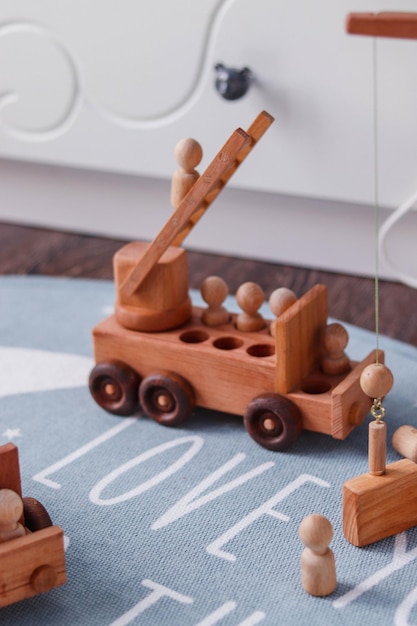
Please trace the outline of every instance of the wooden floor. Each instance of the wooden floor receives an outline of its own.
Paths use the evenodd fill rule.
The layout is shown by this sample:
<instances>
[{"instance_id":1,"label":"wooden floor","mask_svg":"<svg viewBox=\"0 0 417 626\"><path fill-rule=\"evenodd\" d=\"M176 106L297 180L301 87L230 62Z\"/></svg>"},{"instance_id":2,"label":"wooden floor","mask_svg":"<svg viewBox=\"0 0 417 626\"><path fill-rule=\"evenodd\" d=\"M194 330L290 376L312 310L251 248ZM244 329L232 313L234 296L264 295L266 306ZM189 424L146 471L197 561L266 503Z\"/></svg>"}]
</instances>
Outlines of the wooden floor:
<instances>
[{"instance_id":1,"label":"wooden floor","mask_svg":"<svg viewBox=\"0 0 417 626\"><path fill-rule=\"evenodd\" d=\"M257 281L265 291L267 297L276 287L285 286L301 295L317 282L327 284L329 291L329 315L373 331L375 327L375 288L373 279L362 278L311 269L296 268L258 261L199 253L190 251L189 256L190 287L198 288L204 278L211 274L221 275L227 282L232 294L243 281ZM18 274L63 276L104 279L112 279L112 256L125 241L53 231L8 224L0 224L0 274ZM417 346L417 291L401 284L380 280L379 289L379 327L380 333Z\"/></svg>"}]
</instances>

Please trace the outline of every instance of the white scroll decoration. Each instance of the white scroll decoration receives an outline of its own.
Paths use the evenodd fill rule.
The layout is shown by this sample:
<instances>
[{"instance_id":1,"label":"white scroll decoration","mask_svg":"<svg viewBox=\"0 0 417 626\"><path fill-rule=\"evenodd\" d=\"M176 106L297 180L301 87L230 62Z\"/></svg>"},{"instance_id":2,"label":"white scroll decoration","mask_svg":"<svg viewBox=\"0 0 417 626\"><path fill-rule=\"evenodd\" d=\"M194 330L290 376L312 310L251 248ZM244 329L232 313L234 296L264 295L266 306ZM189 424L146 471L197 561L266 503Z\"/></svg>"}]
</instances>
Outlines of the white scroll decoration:
<instances>
[{"instance_id":1,"label":"white scroll decoration","mask_svg":"<svg viewBox=\"0 0 417 626\"><path fill-rule=\"evenodd\" d=\"M223 19L231 7L238 0L220 0L208 25L205 39L202 45L202 51L194 80L188 92L175 107L161 115L156 116L153 118L134 118L125 116L106 110L97 103L89 101L89 104L95 108L99 114L106 118L110 123L134 130L152 130L164 127L175 122L187 114L199 100L202 94L207 81L213 76L213 70L215 45Z\"/></svg>"},{"instance_id":2,"label":"white scroll decoration","mask_svg":"<svg viewBox=\"0 0 417 626\"><path fill-rule=\"evenodd\" d=\"M19 101L21 97L16 91L2 91L0 86L0 130L17 140L34 143L51 141L65 134L71 127L79 115L83 106L88 106L98 115L112 124L129 129L141 131L152 130L166 126L173 123L187 114L200 98L207 82L211 78L213 71L215 45L223 19L230 8L237 0L220 0L207 27L206 33L194 79L187 93L182 97L178 103L169 110L152 118L138 118L130 117L108 110L85 93L85 87L80 62L66 44L60 40L57 36L44 27L30 22L11 22L0 26L0 45L2 38L18 34L29 34L44 38L61 54L68 68L72 83L72 90L69 100L58 122L54 122L48 127L34 130L20 127L5 120L4 111L7 107L11 107Z\"/></svg>"},{"instance_id":3,"label":"white scroll decoration","mask_svg":"<svg viewBox=\"0 0 417 626\"><path fill-rule=\"evenodd\" d=\"M36 24L25 22L13 22L0 26L0 38L20 34L28 34L40 37L49 42L62 56L68 68L72 81L72 90L69 101L61 115L61 119L48 127L36 130L20 128L4 120L3 112L6 107L12 106L20 100L20 94L14 91L0 92L0 128L9 135L18 140L28 142L44 142L53 140L68 131L78 116L82 106L82 89L81 72L75 60L74 56L64 44L53 34L46 29Z\"/></svg>"}]
</instances>

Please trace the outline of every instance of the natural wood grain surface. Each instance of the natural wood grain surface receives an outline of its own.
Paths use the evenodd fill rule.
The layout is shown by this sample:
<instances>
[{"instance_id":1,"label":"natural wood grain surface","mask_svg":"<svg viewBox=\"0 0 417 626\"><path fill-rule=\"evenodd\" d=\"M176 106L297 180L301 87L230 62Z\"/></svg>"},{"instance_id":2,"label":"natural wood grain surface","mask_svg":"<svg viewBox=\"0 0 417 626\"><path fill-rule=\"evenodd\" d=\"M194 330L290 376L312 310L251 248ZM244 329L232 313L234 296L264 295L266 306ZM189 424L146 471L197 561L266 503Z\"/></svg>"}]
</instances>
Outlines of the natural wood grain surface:
<instances>
[{"instance_id":1,"label":"natural wood grain surface","mask_svg":"<svg viewBox=\"0 0 417 626\"><path fill-rule=\"evenodd\" d=\"M64 537L63 530L57 526L52 526L1 544L0 549L0 558L2 567L0 573L0 583L2 591L0 599L0 608L47 591L55 587L62 585L66 582L66 577L64 543Z\"/></svg>"},{"instance_id":2,"label":"natural wood grain surface","mask_svg":"<svg viewBox=\"0 0 417 626\"><path fill-rule=\"evenodd\" d=\"M19 461L18 448L11 442L0 446L0 489L10 489L16 492L20 496L22 496L21 482Z\"/></svg>"},{"instance_id":3,"label":"natural wood grain surface","mask_svg":"<svg viewBox=\"0 0 417 626\"><path fill-rule=\"evenodd\" d=\"M326 327L328 306L327 291L325 285L317 284L314 288L299 298L293 306L286 311L276 320L275 327L276 350L279 354L276 371L276 391L286 394L300 384L303 379L316 367L320 360L320 353L321 347L317 339Z\"/></svg>"},{"instance_id":4,"label":"natural wood grain surface","mask_svg":"<svg viewBox=\"0 0 417 626\"><path fill-rule=\"evenodd\" d=\"M417 13L395 12L383 12L381 13L353 13L349 15L346 21L346 29L349 34L366 35L376 37L385 37L407 39L417 39Z\"/></svg>"},{"instance_id":5,"label":"natural wood grain surface","mask_svg":"<svg viewBox=\"0 0 417 626\"><path fill-rule=\"evenodd\" d=\"M374 296L374 283L373 279L336 274L315 269L298 268L247 259L241 259L190 251L189 257L190 287L199 288L203 280L209 275L217 274L227 281L230 293L235 293L240 284L251 280L260 284L268 298L274 289L283 286L293 290L299 297L316 283L326 283L329 293L329 314L333 317L371 330L375 329ZM27 274L109 279L113 278L112 256L126 241L53 231L10 224L0 224L0 274ZM417 291L404 285L387 281L380 281L380 318L379 327L382 334L410 343L417 346Z\"/></svg>"},{"instance_id":6,"label":"natural wood grain surface","mask_svg":"<svg viewBox=\"0 0 417 626\"><path fill-rule=\"evenodd\" d=\"M411 425L405 424L396 429L392 437L392 446L400 455L412 461L417 464L417 429Z\"/></svg>"},{"instance_id":7,"label":"natural wood grain surface","mask_svg":"<svg viewBox=\"0 0 417 626\"><path fill-rule=\"evenodd\" d=\"M174 212L150 245L120 288L123 295L131 295L139 287L167 249L183 231L195 213L204 204L212 201L213 193L217 194L223 188L225 183L223 179L233 167L237 156L251 141L249 136L242 129L237 129L230 137L199 179L181 203L178 209Z\"/></svg>"},{"instance_id":8,"label":"natural wood grain surface","mask_svg":"<svg viewBox=\"0 0 417 626\"><path fill-rule=\"evenodd\" d=\"M345 482L343 486L343 531L346 539L355 546L362 547L399 533L416 525L417 521L417 465L408 459L403 459L387 466L385 474L378 476L368 473L355 477ZM397 506L400 501L402 506Z\"/></svg>"}]
</instances>

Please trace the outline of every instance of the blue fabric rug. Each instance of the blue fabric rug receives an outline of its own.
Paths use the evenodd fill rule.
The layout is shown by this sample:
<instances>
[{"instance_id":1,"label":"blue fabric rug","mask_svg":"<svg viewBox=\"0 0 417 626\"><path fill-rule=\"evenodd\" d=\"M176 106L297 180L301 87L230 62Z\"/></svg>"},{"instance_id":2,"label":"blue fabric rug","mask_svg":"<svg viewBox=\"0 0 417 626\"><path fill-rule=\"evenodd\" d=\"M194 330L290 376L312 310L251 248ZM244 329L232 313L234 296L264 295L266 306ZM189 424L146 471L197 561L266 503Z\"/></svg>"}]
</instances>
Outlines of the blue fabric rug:
<instances>
[{"instance_id":1,"label":"blue fabric rug","mask_svg":"<svg viewBox=\"0 0 417 626\"><path fill-rule=\"evenodd\" d=\"M107 414L92 401L86 383L93 362L91 328L112 311L115 290L111 282L31 277L5 277L0 279L0 444L12 441L18 446L24 495L40 499L55 522L65 530L68 584L50 592L0 610L1 625L121 626L127 624L171 626L233 626L309 624L388 624L403 625L417 623L417 529L358 550L347 542L342 535L341 487L345 480L367 471L367 421L342 442L323 435L303 432L298 443L285 453L272 453L258 446L244 431L241 418L197 409L192 420L183 428L167 429L146 417L120 418ZM331 544L336 560L338 587L328 598L313 598L302 591L299 560L303 547L298 536L298 525L307 514L322 513L332 521L335 533ZM383 337L379 342L397 382L385 402L389 439L400 424L417 424L417 349ZM348 354L360 360L375 346L374 334L349 326L350 339ZM388 463L400 458L388 445Z\"/></svg>"}]
</instances>

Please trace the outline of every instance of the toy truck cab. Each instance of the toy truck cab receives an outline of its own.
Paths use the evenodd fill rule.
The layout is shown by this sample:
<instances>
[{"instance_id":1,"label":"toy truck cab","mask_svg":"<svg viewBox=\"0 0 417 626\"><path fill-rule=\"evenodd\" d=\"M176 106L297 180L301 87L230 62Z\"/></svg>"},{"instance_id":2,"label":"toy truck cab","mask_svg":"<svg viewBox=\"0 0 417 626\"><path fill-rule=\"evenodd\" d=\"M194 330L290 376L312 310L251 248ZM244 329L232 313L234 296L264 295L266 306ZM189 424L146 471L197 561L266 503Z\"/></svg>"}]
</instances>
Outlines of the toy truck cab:
<instances>
[{"instance_id":1,"label":"toy truck cab","mask_svg":"<svg viewBox=\"0 0 417 626\"><path fill-rule=\"evenodd\" d=\"M267 323L258 331L239 331L235 315L230 315L225 323L214 325L204 323L202 310L191 306L189 294L186 251L178 246L272 122L272 117L263 111L246 132L238 128L188 193L152 243L132 242L123 247L114 257L114 270L117 296L115 314L95 327L93 336L96 365L90 375L90 390L97 403L106 410L121 415L131 415L140 407L157 422L167 425L182 424L191 414L195 406L242 415L247 431L261 445L272 450L283 450L295 441L304 428L344 439L369 411L370 401L360 389L359 379L362 369L375 358L372 354L360 364L352 363L343 355L344 370L329 374L323 366L323 349L322 336L327 326L327 288L318 284L297 300L274 321L274 338Z\"/></svg>"}]
</instances>

